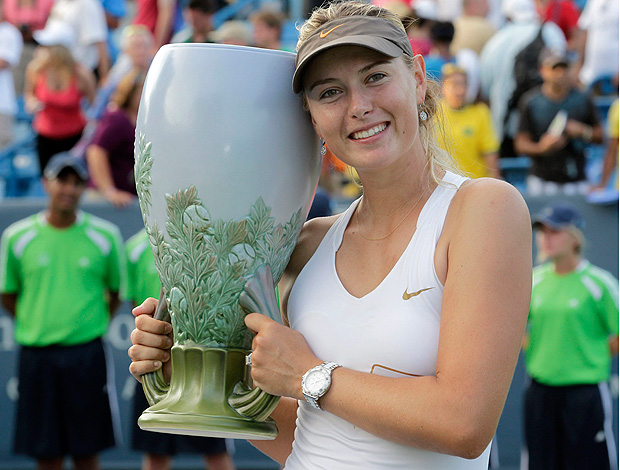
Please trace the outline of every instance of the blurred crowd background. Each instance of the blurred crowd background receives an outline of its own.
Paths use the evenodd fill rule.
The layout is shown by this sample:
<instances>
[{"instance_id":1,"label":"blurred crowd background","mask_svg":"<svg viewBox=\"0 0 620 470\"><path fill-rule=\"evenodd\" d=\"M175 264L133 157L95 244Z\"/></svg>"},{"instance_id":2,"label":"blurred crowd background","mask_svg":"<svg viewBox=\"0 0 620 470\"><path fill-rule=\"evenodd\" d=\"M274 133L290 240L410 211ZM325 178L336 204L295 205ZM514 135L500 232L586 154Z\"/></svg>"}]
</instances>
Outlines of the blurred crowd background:
<instances>
[{"instance_id":1,"label":"blurred crowd background","mask_svg":"<svg viewBox=\"0 0 620 470\"><path fill-rule=\"evenodd\" d=\"M577 206L588 223L588 258L618 277L618 124L619 0L374 0L401 17L415 52L424 55L428 76L436 82L442 101L441 121L437 129L440 146L453 155L462 171L473 178L485 176L504 179L521 190L533 214L551 200L566 200ZM86 210L118 225L130 260L138 245L148 248L147 239L128 239L142 229L133 174L135 124L143 85L150 63L159 48L169 43L216 43L295 51L297 27L322 0L0 0L0 230L29 214L49 207L43 172L56 154L68 155L87 170L82 203ZM106 339L112 347L120 410L125 429L116 429L117 447L103 458L104 468L138 468L138 454L130 452L129 439L135 382L126 371L128 336L133 320L128 308L142 299L126 297L109 326ZM362 192L356 173L325 148L320 182L309 217L337 213ZM525 379L521 363L498 431L499 453L495 448L493 468L518 469L521 423L521 389ZM16 401L17 392L12 318L0 314L0 402ZM32 468L31 461L14 456L11 449L13 407L0 406L0 431L0 469ZM278 468L244 442L238 442L234 460L238 468ZM613 361L614 430L617 426L617 360ZM201 468L204 462L198 457L180 468Z\"/></svg>"},{"instance_id":2,"label":"blurred crowd background","mask_svg":"<svg viewBox=\"0 0 620 470\"><path fill-rule=\"evenodd\" d=\"M440 140L468 175L502 177L529 194L582 194L593 202L605 203L617 199L616 167L618 132L618 0L375 0L378 4L397 13L405 24L414 51L426 57L427 74L442 86L444 119ZM295 51L297 27L320 0L33 0L2 0L0 36L0 198L44 197L39 177L50 156L67 149L87 163L90 174L88 197L105 199L119 207L134 201L132 133L144 76L157 49L166 43L209 42ZM329 203L357 196L360 191L355 174L328 151L324 163L320 194ZM541 85L546 101L528 99ZM330 208L319 206L317 214ZM568 116L561 108L571 109Z\"/></svg>"}]
</instances>

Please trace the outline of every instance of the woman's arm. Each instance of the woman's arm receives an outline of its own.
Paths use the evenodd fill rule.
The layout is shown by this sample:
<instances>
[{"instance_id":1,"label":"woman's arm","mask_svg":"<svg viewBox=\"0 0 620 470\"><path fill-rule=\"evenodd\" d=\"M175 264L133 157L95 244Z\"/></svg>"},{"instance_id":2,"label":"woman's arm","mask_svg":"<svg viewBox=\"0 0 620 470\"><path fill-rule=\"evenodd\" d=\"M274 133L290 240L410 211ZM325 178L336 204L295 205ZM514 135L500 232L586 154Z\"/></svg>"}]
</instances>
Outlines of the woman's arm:
<instances>
[{"instance_id":1,"label":"woman's arm","mask_svg":"<svg viewBox=\"0 0 620 470\"><path fill-rule=\"evenodd\" d=\"M529 213L523 199L512 186L497 180L487 179L471 182L458 192L451 206L436 256L436 263L445 266L445 273L437 272L445 281L436 376L414 378L391 378L359 372L340 367L333 372L332 386L320 401L324 410L340 417L354 425L382 438L402 444L473 459L483 452L494 435L512 379L526 322L531 290L531 233ZM246 316L246 324L259 333L254 340L253 368L252 375L256 384L266 391L301 399L301 374L330 357L316 358L305 343L300 343L293 330L284 331L283 327L258 314Z\"/></svg>"},{"instance_id":2,"label":"woman's arm","mask_svg":"<svg viewBox=\"0 0 620 470\"><path fill-rule=\"evenodd\" d=\"M514 144L515 151L519 154L524 154L533 158L545 156L548 152L558 150L566 146L567 142L565 135L553 135L545 132L538 142L534 141L527 132L519 131L515 137Z\"/></svg>"},{"instance_id":3,"label":"woman's arm","mask_svg":"<svg viewBox=\"0 0 620 470\"><path fill-rule=\"evenodd\" d=\"M87 147L86 158L90 176L96 187L106 199L116 206L119 207L125 206L131 203L135 200L135 196L128 192L120 190L115 187L109 162L107 150L95 144L92 144Z\"/></svg>"},{"instance_id":4,"label":"woman's arm","mask_svg":"<svg viewBox=\"0 0 620 470\"><path fill-rule=\"evenodd\" d=\"M291 398L283 397L270 417L275 420L278 430L278 436L273 440L254 440L248 441L254 446L263 453L282 465L283 465L291 452L294 438L298 405L297 400Z\"/></svg>"},{"instance_id":5,"label":"woman's arm","mask_svg":"<svg viewBox=\"0 0 620 470\"><path fill-rule=\"evenodd\" d=\"M157 0L157 7L158 11L154 34L155 43L158 48L166 44L169 40L173 26L176 3L174 0Z\"/></svg>"},{"instance_id":6,"label":"woman's arm","mask_svg":"<svg viewBox=\"0 0 620 470\"><path fill-rule=\"evenodd\" d=\"M24 102L26 110L30 113L33 114L39 111L43 108L43 104L36 98L34 90L39 70L38 61L35 59L29 63L25 71L24 92Z\"/></svg>"},{"instance_id":7,"label":"woman's arm","mask_svg":"<svg viewBox=\"0 0 620 470\"><path fill-rule=\"evenodd\" d=\"M76 67L76 71L78 83L78 87L83 96L86 98L89 104L92 104L95 98L96 90L96 79L94 75L90 70L83 66L77 63Z\"/></svg>"}]
</instances>

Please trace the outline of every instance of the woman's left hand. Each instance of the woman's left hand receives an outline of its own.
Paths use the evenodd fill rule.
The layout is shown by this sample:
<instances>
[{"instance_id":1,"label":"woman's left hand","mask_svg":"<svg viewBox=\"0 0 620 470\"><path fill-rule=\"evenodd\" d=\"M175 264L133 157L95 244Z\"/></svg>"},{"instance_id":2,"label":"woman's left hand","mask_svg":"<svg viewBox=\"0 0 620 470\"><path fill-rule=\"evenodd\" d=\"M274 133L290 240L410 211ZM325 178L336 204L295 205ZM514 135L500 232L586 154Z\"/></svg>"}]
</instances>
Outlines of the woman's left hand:
<instances>
[{"instance_id":1,"label":"woman's left hand","mask_svg":"<svg viewBox=\"0 0 620 470\"><path fill-rule=\"evenodd\" d=\"M266 316L258 313L251 313L245 317L246 326L256 334L252 344L252 365L251 372L254 385L273 395L290 397L303 400L301 381L304 372L324 362L315 356L303 336L298 332L273 320Z\"/></svg>"}]
</instances>

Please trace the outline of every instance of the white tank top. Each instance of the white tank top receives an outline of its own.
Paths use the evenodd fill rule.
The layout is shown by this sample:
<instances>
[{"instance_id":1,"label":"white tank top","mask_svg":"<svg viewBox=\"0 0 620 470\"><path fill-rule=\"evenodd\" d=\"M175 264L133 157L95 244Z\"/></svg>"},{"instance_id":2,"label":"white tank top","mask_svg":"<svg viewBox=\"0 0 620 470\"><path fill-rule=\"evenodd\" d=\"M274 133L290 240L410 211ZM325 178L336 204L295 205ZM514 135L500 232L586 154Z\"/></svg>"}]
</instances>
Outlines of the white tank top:
<instances>
[{"instance_id":1,"label":"white tank top","mask_svg":"<svg viewBox=\"0 0 620 470\"><path fill-rule=\"evenodd\" d=\"M435 189L420 213L414 235L392 270L374 290L361 298L353 297L340 282L335 268L335 255L342 241L345 229L359 201L354 201L329 230L316 251L299 275L291 291L287 309L291 327L302 333L315 354L324 360L333 361L353 370L393 377L435 376L443 287L434 269L434 254L451 200L465 178L447 172L442 183ZM376 437L325 411L318 410L300 400L292 453L287 460L285 470L386 470L390 469L433 470L487 470L490 445L478 459L469 460L401 445Z\"/></svg>"}]
</instances>

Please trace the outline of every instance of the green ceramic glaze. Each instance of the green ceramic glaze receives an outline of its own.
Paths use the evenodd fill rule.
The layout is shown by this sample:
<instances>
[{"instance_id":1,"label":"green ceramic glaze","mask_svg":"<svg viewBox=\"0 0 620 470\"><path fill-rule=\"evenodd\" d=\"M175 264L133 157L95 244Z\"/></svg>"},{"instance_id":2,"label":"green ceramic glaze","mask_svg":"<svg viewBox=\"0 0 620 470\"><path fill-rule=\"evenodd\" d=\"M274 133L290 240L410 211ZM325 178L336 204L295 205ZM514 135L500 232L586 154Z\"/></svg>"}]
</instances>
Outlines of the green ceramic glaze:
<instances>
[{"instance_id":1,"label":"green ceramic glaze","mask_svg":"<svg viewBox=\"0 0 620 470\"><path fill-rule=\"evenodd\" d=\"M250 439L273 439L277 434L276 424L271 418L267 418L277 403L269 403L263 412L267 414L262 421L240 415L238 411L227 402L241 384L248 389L251 389L244 357L251 351L239 349L212 348L197 346L173 346L171 354L173 373L168 394L144 412L138 422L142 429L167 433ZM260 389L254 389L259 395Z\"/></svg>"},{"instance_id":2,"label":"green ceramic glaze","mask_svg":"<svg viewBox=\"0 0 620 470\"><path fill-rule=\"evenodd\" d=\"M146 375L141 380L150 405L138 422L143 429L171 433L234 438L269 439L276 436L275 424L268 418L280 399L252 386L245 360L252 344L252 333L243 323L248 312L259 312L281 321L274 290L291 256L317 186L321 165L318 139L300 96L293 93L289 85L296 61L293 53L219 44L174 44L161 47L152 62L144 84L136 125L134 174L140 207L162 287L158 313L173 325L172 376L169 386L160 373Z\"/></svg>"}]
</instances>

